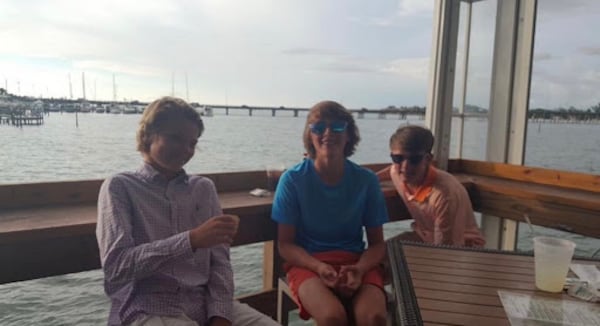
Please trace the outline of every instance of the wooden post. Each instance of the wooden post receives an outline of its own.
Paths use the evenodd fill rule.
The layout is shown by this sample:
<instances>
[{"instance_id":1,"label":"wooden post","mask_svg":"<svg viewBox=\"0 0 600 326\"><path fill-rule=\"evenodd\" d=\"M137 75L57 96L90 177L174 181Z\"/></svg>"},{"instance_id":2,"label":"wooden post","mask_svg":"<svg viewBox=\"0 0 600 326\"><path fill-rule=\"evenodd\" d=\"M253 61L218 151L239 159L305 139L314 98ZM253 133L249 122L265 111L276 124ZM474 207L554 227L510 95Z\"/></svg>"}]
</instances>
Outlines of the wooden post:
<instances>
[{"instance_id":1,"label":"wooden post","mask_svg":"<svg viewBox=\"0 0 600 326\"><path fill-rule=\"evenodd\" d=\"M276 288L279 276L282 274L281 266L282 262L279 256L277 249L276 241L269 241L264 243L263 250L263 290L271 290Z\"/></svg>"}]
</instances>

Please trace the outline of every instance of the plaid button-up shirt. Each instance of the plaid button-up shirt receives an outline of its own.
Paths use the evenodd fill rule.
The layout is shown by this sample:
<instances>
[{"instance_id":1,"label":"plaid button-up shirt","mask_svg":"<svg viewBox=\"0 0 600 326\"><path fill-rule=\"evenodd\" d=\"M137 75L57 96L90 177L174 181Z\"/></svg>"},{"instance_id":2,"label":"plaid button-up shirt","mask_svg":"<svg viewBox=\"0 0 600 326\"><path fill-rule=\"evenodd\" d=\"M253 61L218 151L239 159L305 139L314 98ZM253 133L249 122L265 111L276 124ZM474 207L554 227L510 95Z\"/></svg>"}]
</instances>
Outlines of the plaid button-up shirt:
<instances>
[{"instance_id":1,"label":"plaid button-up shirt","mask_svg":"<svg viewBox=\"0 0 600 326\"><path fill-rule=\"evenodd\" d=\"M211 248L192 250L189 235L189 231L214 216L222 214L215 187L211 180L198 176L189 176L184 172L169 181L148 164L144 164L135 172L120 173L106 180L100 190L98 202L98 220L96 232L104 275L104 289L112 301L108 325L120 325L130 323L141 314L168 316L184 314L203 326L211 316L219 316L231 320L233 293L233 279L228 246L220 245Z\"/></svg>"}]
</instances>

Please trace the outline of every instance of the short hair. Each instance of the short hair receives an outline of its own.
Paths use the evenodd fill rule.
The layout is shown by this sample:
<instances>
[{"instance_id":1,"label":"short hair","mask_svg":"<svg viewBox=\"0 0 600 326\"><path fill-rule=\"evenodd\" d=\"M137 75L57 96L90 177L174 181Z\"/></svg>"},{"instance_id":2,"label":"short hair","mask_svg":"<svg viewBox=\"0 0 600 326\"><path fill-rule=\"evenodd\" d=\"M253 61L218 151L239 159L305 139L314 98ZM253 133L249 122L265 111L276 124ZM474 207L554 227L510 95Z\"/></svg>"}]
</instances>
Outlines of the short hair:
<instances>
[{"instance_id":1,"label":"short hair","mask_svg":"<svg viewBox=\"0 0 600 326\"><path fill-rule=\"evenodd\" d=\"M149 104L145 109L140 121L136 137L137 143L137 150L143 153L148 153L154 136L161 132L168 121L179 119L189 120L197 126L199 131L198 138L202 135L204 128L203 122L199 114L192 106L182 99L174 97L165 96L158 99Z\"/></svg>"},{"instance_id":2,"label":"short hair","mask_svg":"<svg viewBox=\"0 0 600 326\"><path fill-rule=\"evenodd\" d=\"M408 152L422 152L431 153L434 141L434 137L430 130L423 127L412 125L399 127L390 138L390 142L389 144L390 148L398 148Z\"/></svg>"},{"instance_id":3,"label":"short hair","mask_svg":"<svg viewBox=\"0 0 600 326\"><path fill-rule=\"evenodd\" d=\"M304 146L307 153L310 158L314 159L316 155L316 151L311 140L311 133L309 125L322 119L329 120L340 120L348 123L346 131L348 136L348 141L344 148L344 156L349 157L354 154L357 145L360 140L359 132L352 114L344 107L340 104L334 101L321 101L313 106L308 113L304 130L303 137Z\"/></svg>"}]
</instances>

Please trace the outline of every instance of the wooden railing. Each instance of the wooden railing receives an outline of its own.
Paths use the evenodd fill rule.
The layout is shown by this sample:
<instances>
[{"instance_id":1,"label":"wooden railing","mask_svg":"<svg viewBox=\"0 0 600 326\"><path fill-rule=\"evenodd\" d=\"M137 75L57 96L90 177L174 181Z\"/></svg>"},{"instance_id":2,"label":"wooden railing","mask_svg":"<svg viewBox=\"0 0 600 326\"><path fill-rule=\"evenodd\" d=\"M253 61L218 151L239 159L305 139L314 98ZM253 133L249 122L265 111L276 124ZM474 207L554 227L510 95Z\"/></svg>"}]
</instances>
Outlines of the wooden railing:
<instances>
[{"instance_id":1,"label":"wooden railing","mask_svg":"<svg viewBox=\"0 0 600 326\"><path fill-rule=\"evenodd\" d=\"M96 269L100 267L95 233L96 219L96 203L101 180L11 185L0 185L0 273L0 284ZM461 160L452 160L449 165L449 171L455 175L467 189L477 211L519 221L523 221L523 214L528 214L534 224L565 230L593 237L600 237L600 176L484 162ZM233 246L264 242L263 290L240 299L272 316L275 316L277 278L280 274L280 264L274 243L277 228L270 218L272 197L255 198L247 194L249 190L258 187L265 188L267 180L264 171L213 174L205 175L215 181L224 212L241 216L239 231ZM410 215L390 183L382 183L383 189L392 221L409 219ZM374 170L382 169L386 164L365 165Z\"/></svg>"},{"instance_id":2,"label":"wooden railing","mask_svg":"<svg viewBox=\"0 0 600 326\"><path fill-rule=\"evenodd\" d=\"M468 189L475 210L487 214L523 222L525 213L529 216L533 224L575 233L596 238L600 237L600 175L593 175L540 168L467 160L452 160L449 165L449 171L459 178Z\"/></svg>"}]
</instances>

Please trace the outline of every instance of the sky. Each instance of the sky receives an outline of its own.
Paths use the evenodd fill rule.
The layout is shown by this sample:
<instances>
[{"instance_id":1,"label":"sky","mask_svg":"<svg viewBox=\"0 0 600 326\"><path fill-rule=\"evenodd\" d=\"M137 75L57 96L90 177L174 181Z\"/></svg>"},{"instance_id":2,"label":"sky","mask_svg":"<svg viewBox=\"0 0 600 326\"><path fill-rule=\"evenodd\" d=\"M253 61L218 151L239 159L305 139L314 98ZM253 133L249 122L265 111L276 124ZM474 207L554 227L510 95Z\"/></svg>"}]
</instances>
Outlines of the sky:
<instances>
[{"instance_id":1,"label":"sky","mask_svg":"<svg viewBox=\"0 0 600 326\"><path fill-rule=\"evenodd\" d=\"M164 95L173 95L204 104L295 106L307 107L323 99L337 100L351 108L379 108L391 105L426 105L432 38L433 0L285 0L210 0L186 1L160 0L144 2L125 0L88 1L72 0L0 0L0 86L15 94L50 97L83 98L83 80L87 99L149 101ZM600 76L600 41L594 35L600 28L600 0L540 0L532 82L531 105L545 107L572 106L586 108L599 102ZM467 102L484 107L489 105L489 81L496 0L485 0L474 4ZM113 75L116 87L113 92Z\"/></svg>"}]
</instances>

